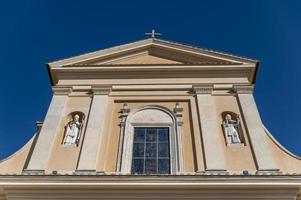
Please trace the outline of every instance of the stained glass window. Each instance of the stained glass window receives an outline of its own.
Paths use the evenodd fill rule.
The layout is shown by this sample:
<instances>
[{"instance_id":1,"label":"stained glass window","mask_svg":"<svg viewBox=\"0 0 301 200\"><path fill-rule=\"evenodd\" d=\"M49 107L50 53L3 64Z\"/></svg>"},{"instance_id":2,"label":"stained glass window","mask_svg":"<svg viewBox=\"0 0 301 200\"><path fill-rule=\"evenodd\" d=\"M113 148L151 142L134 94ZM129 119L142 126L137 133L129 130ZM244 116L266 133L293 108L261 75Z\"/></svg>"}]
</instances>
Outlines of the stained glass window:
<instances>
[{"instance_id":1,"label":"stained glass window","mask_svg":"<svg viewBox=\"0 0 301 200\"><path fill-rule=\"evenodd\" d=\"M132 174L170 174L170 154L169 127L135 127L134 130L133 156L132 163Z\"/></svg>"}]
</instances>

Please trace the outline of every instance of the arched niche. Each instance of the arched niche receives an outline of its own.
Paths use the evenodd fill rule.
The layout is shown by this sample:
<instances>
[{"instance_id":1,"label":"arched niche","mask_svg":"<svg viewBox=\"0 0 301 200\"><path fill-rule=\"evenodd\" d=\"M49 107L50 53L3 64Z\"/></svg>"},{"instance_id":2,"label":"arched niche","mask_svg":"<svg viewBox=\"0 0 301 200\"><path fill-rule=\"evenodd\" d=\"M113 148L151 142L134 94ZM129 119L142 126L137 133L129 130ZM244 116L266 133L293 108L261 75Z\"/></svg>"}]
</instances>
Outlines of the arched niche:
<instances>
[{"instance_id":1,"label":"arched niche","mask_svg":"<svg viewBox=\"0 0 301 200\"><path fill-rule=\"evenodd\" d=\"M83 131L85 122L85 114L83 112L79 111L74 111L70 113L63 119L63 127L64 125L63 132L63 137L61 139L61 145L65 146L64 145L64 140L66 136L66 130L68 123L72 121L75 115L78 115L79 117L79 121L81 124L81 126L79 134L80 134L79 136L79 140L81 140ZM76 146L78 146L80 142L75 145Z\"/></svg>"},{"instance_id":2,"label":"arched niche","mask_svg":"<svg viewBox=\"0 0 301 200\"><path fill-rule=\"evenodd\" d=\"M221 113L222 120L223 119L225 119L226 115L229 114L231 115L232 119L238 119L239 117L240 116L236 113L231 111L225 111Z\"/></svg>"},{"instance_id":3,"label":"arched niche","mask_svg":"<svg viewBox=\"0 0 301 200\"><path fill-rule=\"evenodd\" d=\"M240 118L239 114L236 113L232 111L225 111L221 113L222 122L221 123L221 127L223 131L224 135L225 143L227 146L241 146L245 145L245 140L242 127L242 120ZM236 121L239 121L239 123L237 127L239 134L239 138L240 136L241 143L235 144L231 144L229 145L227 141L227 138L225 129L223 124L225 119L228 114L232 117L230 118Z\"/></svg>"},{"instance_id":4,"label":"arched niche","mask_svg":"<svg viewBox=\"0 0 301 200\"><path fill-rule=\"evenodd\" d=\"M182 152L182 148L180 132L178 127L177 118L173 112L166 108L161 106L155 105L149 105L137 109L131 110L127 116L125 122L124 129L121 129L121 138L119 147L121 151L119 161L118 159L119 165L116 166L120 172L124 174L130 174L132 166L133 145L134 135L134 127L168 127L169 131L170 157L170 173L175 174L181 171L182 161L183 163Z\"/></svg>"}]
</instances>

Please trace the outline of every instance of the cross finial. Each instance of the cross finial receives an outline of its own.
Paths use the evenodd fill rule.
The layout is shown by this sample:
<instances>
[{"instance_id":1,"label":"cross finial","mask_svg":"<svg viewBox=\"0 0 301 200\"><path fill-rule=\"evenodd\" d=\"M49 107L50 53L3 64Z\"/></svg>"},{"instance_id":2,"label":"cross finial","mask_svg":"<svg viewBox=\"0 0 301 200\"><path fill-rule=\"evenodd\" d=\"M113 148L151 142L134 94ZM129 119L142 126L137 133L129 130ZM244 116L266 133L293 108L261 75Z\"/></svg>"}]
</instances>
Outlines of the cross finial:
<instances>
[{"instance_id":1,"label":"cross finial","mask_svg":"<svg viewBox=\"0 0 301 200\"><path fill-rule=\"evenodd\" d=\"M145 35L152 37L150 38L156 38L154 37L159 36L163 35L160 33L156 33L154 29L151 29L153 30L149 33L145 33Z\"/></svg>"}]
</instances>

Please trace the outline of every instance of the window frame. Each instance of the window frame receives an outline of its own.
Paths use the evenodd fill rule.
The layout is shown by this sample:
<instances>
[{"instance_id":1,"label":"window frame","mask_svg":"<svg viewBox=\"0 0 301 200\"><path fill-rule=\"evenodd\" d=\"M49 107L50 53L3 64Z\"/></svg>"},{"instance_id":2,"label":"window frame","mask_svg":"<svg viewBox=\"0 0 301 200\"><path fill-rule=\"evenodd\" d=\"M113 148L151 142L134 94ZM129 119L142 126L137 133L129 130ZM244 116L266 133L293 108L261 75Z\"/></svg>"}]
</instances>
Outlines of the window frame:
<instances>
[{"instance_id":1,"label":"window frame","mask_svg":"<svg viewBox=\"0 0 301 200\"><path fill-rule=\"evenodd\" d=\"M181 172L180 168L183 164L183 160L182 156L183 154L179 151L182 151L182 141L180 135L179 135L177 119L174 113L168 109L164 107L155 105L155 106L151 105L149 106L145 106L134 110L130 112L126 119L125 126L120 134L124 134L121 136L122 140L120 143L121 156L117 161L120 166L120 170L119 171L123 174L131 174L132 162L133 151L134 131L134 127L169 127L170 147L170 174L176 174ZM170 122L165 122L151 123L131 122L131 118L137 113L144 110L148 110L149 109L158 110L167 114L170 118Z\"/></svg>"},{"instance_id":2,"label":"window frame","mask_svg":"<svg viewBox=\"0 0 301 200\"><path fill-rule=\"evenodd\" d=\"M159 125L161 126L156 126L156 123L153 124L153 122L151 125L147 123L141 123L137 124L132 127L133 129L133 135L134 137L135 129L136 128L168 128L169 132L168 131L169 137L169 155L170 169L170 173L168 174L172 174L173 170L173 167L177 164L172 162L176 159L172 158L176 155L176 152L174 147L175 146L171 144L174 139L174 133L172 137L171 131L172 129L172 125L166 126L165 124L165 126L161 124ZM133 154L134 142L133 140L132 149L131 164L130 169L131 167L131 174L133 174L132 171L132 166ZM158 173L154 174L138 174L141 175L161 175ZM143 124L147 124L147 126L143 126Z\"/></svg>"}]
</instances>

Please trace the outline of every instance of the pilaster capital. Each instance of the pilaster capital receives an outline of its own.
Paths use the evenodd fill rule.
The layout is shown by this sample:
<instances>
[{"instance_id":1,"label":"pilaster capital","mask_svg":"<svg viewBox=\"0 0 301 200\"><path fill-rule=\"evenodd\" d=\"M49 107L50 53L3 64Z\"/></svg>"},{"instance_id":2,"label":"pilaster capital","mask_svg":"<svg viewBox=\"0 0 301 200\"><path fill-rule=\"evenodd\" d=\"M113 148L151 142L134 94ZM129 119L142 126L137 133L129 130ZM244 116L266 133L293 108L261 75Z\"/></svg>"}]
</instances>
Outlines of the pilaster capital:
<instances>
[{"instance_id":1,"label":"pilaster capital","mask_svg":"<svg viewBox=\"0 0 301 200\"><path fill-rule=\"evenodd\" d=\"M120 126L123 127L125 126L126 119L130 111L130 108L129 108L127 103L124 103L123 106L124 107L120 109L120 117L119 115L120 121Z\"/></svg>"},{"instance_id":2,"label":"pilaster capital","mask_svg":"<svg viewBox=\"0 0 301 200\"><path fill-rule=\"evenodd\" d=\"M56 95L66 95L70 94L72 90L71 87L63 87L53 86L52 89L53 94Z\"/></svg>"},{"instance_id":3,"label":"pilaster capital","mask_svg":"<svg viewBox=\"0 0 301 200\"><path fill-rule=\"evenodd\" d=\"M183 113L183 107L179 104L181 103L177 102L174 109L174 113L177 119L177 124L178 126L182 126L183 125L183 121L182 116L183 116L182 111Z\"/></svg>"},{"instance_id":4,"label":"pilaster capital","mask_svg":"<svg viewBox=\"0 0 301 200\"><path fill-rule=\"evenodd\" d=\"M235 85L234 84L233 89L237 94L252 94L254 89L254 86L252 85Z\"/></svg>"},{"instance_id":5,"label":"pilaster capital","mask_svg":"<svg viewBox=\"0 0 301 200\"><path fill-rule=\"evenodd\" d=\"M94 86L96 87L92 87L92 91L94 95L108 95L111 91L111 86Z\"/></svg>"},{"instance_id":6,"label":"pilaster capital","mask_svg":"<svg viewBox=\"0 0 301 200\"><path fill-rule=\"evenodd\" d=\"M206 84L204 85L193 85L193 92L196 94L212 94L213 86L212 84Z\"/></svg>"}]
</instances>

